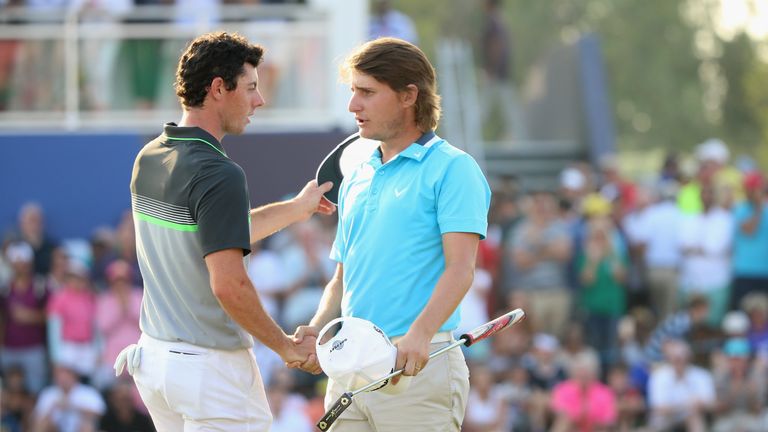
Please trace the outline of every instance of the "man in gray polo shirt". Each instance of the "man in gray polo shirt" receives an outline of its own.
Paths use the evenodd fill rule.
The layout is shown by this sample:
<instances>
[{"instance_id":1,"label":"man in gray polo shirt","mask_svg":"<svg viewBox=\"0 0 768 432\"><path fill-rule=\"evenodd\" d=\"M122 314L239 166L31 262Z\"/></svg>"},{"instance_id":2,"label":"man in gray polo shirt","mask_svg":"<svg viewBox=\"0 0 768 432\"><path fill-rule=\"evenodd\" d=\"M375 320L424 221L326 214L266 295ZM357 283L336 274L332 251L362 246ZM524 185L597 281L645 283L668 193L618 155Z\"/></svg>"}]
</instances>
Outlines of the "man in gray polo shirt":
<instances>
[{"instance_id":1,"label":"man in gray polo shirt","mask_svg":"<svg viewBox=\"0 0 768 432\"><path fill-rule=\"evenodd\" d=\"M184 110L180 124L167 123L162 134L144 147L135 160L131 183L132 205L136 229L137 252L145 287L140 322L142 335L137 347L128 347L117 360L127 365L159 431L266 431L270 428L271 416L257 364L251 351L254 337L279 354L288 365L314 365L314 339L297 342L282 331L264 310L245 269L244 256L250 252L250 244L292 223L309 218L315 212L330 214L335 208L321 197L332 185L309 182L294 199L250 210L245 175L241 167L228 158L220 142L226 134L241 134L254 110L265 103L258 89L257 67L264 50L238 35L211 32L192 41L180 59L176 76L176 90Z\"/></svg>"}]
</instances>

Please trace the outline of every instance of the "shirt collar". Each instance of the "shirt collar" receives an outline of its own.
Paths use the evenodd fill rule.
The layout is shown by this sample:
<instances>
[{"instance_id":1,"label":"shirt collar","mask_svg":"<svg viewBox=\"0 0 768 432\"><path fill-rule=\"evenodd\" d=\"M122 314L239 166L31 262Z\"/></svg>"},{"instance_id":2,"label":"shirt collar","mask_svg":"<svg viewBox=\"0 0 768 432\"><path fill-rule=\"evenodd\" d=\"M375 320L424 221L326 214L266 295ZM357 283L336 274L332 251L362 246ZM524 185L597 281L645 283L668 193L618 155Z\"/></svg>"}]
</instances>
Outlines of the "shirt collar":
<instances>
[{"instance_id":1,"label":"shirt collar","mask_svg":"<svg viewBox=\"0 0 768 432\"><path fill-rule=\"evenodd\" d=\"M424 134L412 144L400 153L403 157L407 157L419 161L423 159L431 146L440 139L433 131L429 131Z\"/></svg>"},{"instance_id":2,"label":"shirt collar","mask_svg":"<svg viewBox=\"0 0 768 432\"><path fill-rule=\"evenodd\" d=\"M420 162L424 158L430 147L441 139L436 135L434 131L428 131L420 136L416 141L399 153L396 157L406 157ZM382 154L380 148L377 148L372 155L371 162L373 162L375 167L380 166ZM377 165L375 161L379 161Z\"/></svg>"},{"instance_id":3,"label":"shirt collar","mask_svg":"<svg viewBox=\"0 0 768 432\"><path fill-rule=\"evenodd\" d=\"M225 156L227 156L222 144L214 137L209 133L203 129L198 127L182 127L173 122L165 123L164 129L164 133L168 138L173 139L189 141L200 141L206 143Z\"/></svg>"}]
</instances>

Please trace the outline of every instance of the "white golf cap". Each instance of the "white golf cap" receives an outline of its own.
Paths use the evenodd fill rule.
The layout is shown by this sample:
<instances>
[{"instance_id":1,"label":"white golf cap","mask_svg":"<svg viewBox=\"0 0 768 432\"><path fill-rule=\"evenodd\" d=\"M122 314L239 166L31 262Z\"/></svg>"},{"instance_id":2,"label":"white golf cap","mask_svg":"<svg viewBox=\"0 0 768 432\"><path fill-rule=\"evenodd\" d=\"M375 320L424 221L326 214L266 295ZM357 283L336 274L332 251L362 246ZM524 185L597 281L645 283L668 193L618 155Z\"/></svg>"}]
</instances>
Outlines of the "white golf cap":
<instances>
[{"instance_id":1,"label":"white golf cap","mask_svg":"<svg viewBox=\"0 0 768 432\"><path fill-rule=\"evenodd\" d=\"M28 243L22 242L11 243L7 248L6 253L7 260L13 263L18 262L25 262L27 263L32 261L34 257L34 252L32 248Z\"/></svg>"},{"instance_id":2,"label":"white golf cap","mask_svg":"<svg viewBox=\"0 0 768 432\"><path fill-rule=\"evenodd\" d=\"M583 173L577 169L572 167L569 167L560 172L560 183L561 187L572 190L580 190L585 187L586 183L586 179Z\"/></svg>"},{"instance_id":3,"label":"white golf cap","mask_svg":"<svg viewBox=\"0 0 768 432\"><path fill-rule=\"evenodd\" d=\"M697 146L696 151L697 159L702 162L708 161L712 161L724 164L728 162L730 155L729 149L722 140L715 138L710 138Z\"/></svg>"},{"instance_id":4,"label":"white golf cap","mask_svg":"<svg viewBox=\"0 0 768 432\"><path fill-rule=\"evenodd\" d=\"M316 346L318 360L321 367L328 377L339 383L348 391L356 390L378 380L394 371L397 349L383 331L371 322L363 319L352 317L343 317L332 320L319 333ZM385 393L394 394L402 392L408 387L410 377L402 377L397 386L392 386L388 381L379 386L370 390L380 390ZM320 343L324 338L325 334L334 326L339 323L343 326L335 335L324 343Z\"/></svg>"}]
</instances>

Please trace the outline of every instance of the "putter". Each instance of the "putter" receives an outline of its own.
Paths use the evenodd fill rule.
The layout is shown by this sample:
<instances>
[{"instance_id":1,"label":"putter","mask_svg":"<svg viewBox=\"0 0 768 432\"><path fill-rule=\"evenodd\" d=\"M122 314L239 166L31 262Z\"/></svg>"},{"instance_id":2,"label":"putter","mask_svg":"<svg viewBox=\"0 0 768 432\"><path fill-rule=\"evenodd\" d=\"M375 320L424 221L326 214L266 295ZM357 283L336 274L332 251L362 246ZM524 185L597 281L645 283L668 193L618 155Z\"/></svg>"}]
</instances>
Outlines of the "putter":
<instances>
[{"instance_id":1,"label":"putter","mask_svg":"<svg viewBox=\"0 0 768 432\"><path fill-rule=\"evenodd\" d=\"M521 321L525 316L524 310L517 308L487 323L482 325L467 333L462 334L460 338L452 343L429 354L429 359L436 357L458 346L463 345L468 347L477 342L483 340L504 329ZM327 431L344 410L348 408L351 403L354 396L358 394L375 388L391 378L401 374L404 369L399 369L383 377L356 390L346 392L337 400L316 425L323 432Z\"/></svg>"}]
</instances>

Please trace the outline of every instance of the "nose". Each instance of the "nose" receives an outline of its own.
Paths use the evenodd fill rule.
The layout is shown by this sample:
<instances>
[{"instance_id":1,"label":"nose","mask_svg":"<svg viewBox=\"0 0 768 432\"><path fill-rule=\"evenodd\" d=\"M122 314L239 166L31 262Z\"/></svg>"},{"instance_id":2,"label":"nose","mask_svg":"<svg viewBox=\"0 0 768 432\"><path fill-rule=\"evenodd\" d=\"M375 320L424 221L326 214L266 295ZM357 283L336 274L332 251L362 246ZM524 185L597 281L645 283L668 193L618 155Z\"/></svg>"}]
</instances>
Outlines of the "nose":
<instances>
[{"instance_id":1,"label":"nose","mask_svg":"<svg viewBox=\"0 0 768 432\"><path fill-rule=\"evenodd\" d=\"M254 109L262 106L265 104L265 100L258 89L255 93L255 95L252 100L252 108Z\"/></svg>"},{"instance_id":2,"label":"nose","mask_svg":"<svg viewBox=\"0 0 768 432\"><path fill-rule=\"evenodd\" d=\"M355 93L354 92L350 98L348 105L348 111L354 113L360 112L362 108Z\"/></svg>"}]
</instances>

